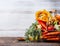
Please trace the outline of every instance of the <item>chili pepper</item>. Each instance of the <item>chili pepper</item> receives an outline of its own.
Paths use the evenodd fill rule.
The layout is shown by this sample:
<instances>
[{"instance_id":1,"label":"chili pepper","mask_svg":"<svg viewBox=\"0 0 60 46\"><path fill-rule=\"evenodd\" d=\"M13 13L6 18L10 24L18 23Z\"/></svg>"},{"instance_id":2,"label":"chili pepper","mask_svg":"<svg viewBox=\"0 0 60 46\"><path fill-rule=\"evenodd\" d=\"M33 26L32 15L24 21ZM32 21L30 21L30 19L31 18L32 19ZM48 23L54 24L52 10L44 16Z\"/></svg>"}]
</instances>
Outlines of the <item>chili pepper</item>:
<instances>
[{"instance_id":1,"label":"chili pepper","mask_svg":"<svg viewBox=\"0 0 60 46\"><path fill-rule=\"evenodd\" d=\"M46 33L48 31L46 29L42 27L42 32Z\"/></svg>"},{"instance_id":2,"label":"chili pepper","mask_svg":"<svg viewBox=\"0 0 60 46\"><path fill-rule=\"evenodd\" d=\"M47 30L46 22L42 21L43 20L38 20L38 23L41 24L42 27L46 30Z\"/></svg>"}]
</instances>

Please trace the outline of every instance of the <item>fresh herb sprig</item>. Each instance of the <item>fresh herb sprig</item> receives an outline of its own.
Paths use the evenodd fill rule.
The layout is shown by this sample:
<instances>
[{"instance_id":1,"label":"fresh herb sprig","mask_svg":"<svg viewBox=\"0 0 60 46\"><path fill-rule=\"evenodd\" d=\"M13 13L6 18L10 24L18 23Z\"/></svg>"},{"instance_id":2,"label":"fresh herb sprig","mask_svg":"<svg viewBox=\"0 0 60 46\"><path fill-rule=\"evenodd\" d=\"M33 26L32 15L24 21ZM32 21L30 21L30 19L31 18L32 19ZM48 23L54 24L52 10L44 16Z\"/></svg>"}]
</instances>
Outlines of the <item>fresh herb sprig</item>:
<instances>
[{"instance_id":1,"label":"fresh herb sprig","mask_svg":"<svg viewBox=\"0 0 60 46\"><path fill-rule=\"evenodd\" d=\"M26 34L25 32L25 37L27 42L32 41L38 41L40 37L42 34L41 29L39 28L37 28L38 23L37 20L34 24L33 22L32 24L29 28L29 30L28 28Z\"/></svg>"}]
</instances>

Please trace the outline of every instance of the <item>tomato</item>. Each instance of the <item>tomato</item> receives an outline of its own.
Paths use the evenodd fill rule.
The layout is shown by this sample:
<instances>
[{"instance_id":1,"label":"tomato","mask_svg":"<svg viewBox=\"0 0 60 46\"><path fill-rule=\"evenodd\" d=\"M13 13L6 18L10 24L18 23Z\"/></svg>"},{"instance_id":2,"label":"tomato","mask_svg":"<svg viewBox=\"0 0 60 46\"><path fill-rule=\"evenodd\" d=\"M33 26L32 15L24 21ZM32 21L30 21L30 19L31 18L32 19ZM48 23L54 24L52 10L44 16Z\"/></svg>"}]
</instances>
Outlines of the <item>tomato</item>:
<instances>
[{"instance_id":1,"label":"tomato","mask_svg":"<svg viewBox=\"0 0 60 46\"><path fill-rule=\"evenodd\" d=\"M54 26L48 26L48 31L54 31Z\"/></svg>"}]
</instances>

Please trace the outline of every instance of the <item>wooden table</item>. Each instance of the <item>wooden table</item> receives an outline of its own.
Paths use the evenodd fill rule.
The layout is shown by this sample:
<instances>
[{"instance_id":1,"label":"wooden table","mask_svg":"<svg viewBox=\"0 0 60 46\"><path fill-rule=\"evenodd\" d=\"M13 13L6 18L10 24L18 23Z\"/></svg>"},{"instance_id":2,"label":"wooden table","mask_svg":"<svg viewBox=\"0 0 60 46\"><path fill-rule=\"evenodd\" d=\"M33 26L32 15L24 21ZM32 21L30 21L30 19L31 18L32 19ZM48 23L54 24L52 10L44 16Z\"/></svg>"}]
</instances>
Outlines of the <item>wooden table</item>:
<instances>
[{"instance_id":1,"label":"wooden table","mask_svg":"<svg viewBox=\"0 0 60 46\"><path fill-rule=\"evenodd\" d=\"M33 42L27 43L24 41L17 41L17 38L15 37L16 38L12 37L1 37L0 40L0 46L60 46L60 43L53 43L43 42L39 42L37 43L38 42Z\"/></svg>"}]
</instances>

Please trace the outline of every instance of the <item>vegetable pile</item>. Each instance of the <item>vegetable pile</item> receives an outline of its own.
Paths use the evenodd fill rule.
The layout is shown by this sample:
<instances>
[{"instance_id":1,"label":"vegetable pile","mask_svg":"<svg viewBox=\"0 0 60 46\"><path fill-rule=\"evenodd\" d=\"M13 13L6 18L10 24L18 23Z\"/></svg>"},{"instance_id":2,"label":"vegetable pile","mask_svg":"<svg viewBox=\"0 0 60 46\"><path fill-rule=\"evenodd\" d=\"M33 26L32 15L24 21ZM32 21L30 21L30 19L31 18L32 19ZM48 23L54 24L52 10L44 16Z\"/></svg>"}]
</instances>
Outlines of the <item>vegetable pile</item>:
<instances>
[{"instance_id":1,"label":"vegetable pile","mask_svg":"<svg viewBox=\"0 0 60 46\"><path fill-rule=\"evenodd\" d=\"M37 11L35 17L36 17L36 21L37 22L33 23L32 24L27 31L25 35L26 36L26 40L29 41L38 41L42 39L53 41L60 41L60 14L54 14L53 16L53 13L57 12L55 10L49 11L48 11L44 9L44 10Z\"/></svg>"}]
</instances>

